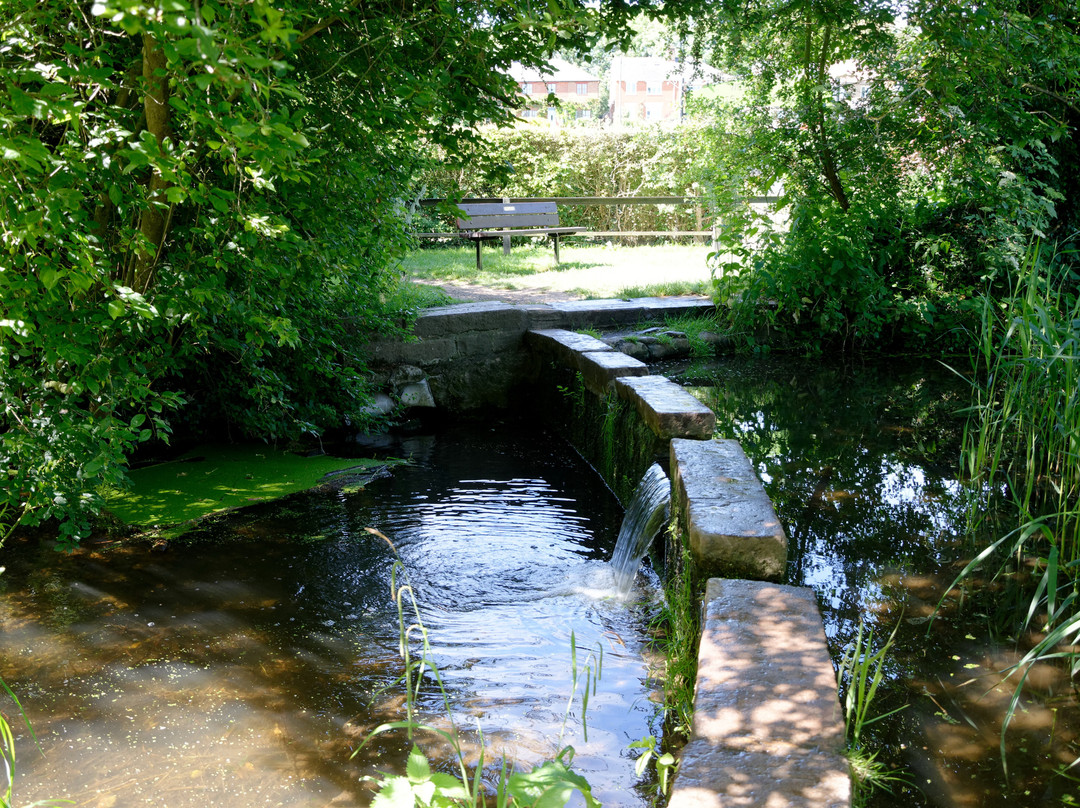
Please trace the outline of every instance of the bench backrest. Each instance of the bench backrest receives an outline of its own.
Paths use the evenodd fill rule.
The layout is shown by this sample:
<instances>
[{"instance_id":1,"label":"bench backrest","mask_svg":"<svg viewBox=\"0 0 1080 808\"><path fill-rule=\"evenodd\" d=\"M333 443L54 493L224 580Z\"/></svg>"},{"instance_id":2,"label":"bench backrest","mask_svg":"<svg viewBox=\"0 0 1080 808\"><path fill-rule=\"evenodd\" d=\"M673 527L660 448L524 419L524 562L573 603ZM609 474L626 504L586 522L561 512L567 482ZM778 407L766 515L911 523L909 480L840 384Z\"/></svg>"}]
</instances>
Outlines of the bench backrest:
<instances>
[{"instance_id":1,"label":"bench backrest","mask_svg":"<svg viewBox=\"0 0 1080 808\"><path fill-rule=\"evenodd\" d=\"M482 230L502 228L545 227L559 227L559 221L556 203L552 202L540 203L483 203L463 204L457 205L469 218L458 218L458 228L464 230Z\"/></svg>"}]
</instances>

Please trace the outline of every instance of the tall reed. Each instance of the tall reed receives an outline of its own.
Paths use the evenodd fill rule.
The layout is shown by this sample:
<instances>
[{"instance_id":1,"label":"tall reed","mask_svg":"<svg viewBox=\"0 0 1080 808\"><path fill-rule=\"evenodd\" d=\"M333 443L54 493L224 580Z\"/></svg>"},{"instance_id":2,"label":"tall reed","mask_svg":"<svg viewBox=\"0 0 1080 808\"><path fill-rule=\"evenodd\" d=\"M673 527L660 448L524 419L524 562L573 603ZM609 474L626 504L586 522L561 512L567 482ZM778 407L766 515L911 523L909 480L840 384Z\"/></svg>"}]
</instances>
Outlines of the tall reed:
<instances>
[{"instance_id":1,"label":"tall reed","mask_svg":"<svg viewBox=\"0 0 1080 808\"><path fill-rule=\"evenodd\" d=\"M882 714L872 715L871 708L879 686L885 678L885 665L899 627L899 622L882 646L874 651L874 633L860 621L857 636L845 650L838 666L838 693L845 717L846 756L848 760L852 782L852 805L858 808L867 805L872 794L880 789L891 793L893 784L907 784L907 780L877 759L878 751L869 751L863 743L863 730L870 725L887 718L906 708L906 704Z\"/></svg>"},{"instance_id":2,"label":"tall reed","mask_svg":"<svg viewBox=\"0 0 1080 808\"><path fill-rule=\"evenodd\" d=\"M956 582L968 580L976 568L996 559L999 572L1033 569L1034 579L1021 621L1025 628L1033 625L1044 632L1040 641L1008 673L1019 678L1001 734L1001 754L1005 765L1005 732L1020 701L1021 688L1034 661L1063 660L1074 676L1080 673L1080 589L1080 366L1080 282L1073 252L1046 253L1037 242L1028 252L1007 295L999 299L988 296L983 299L981 327L973 357L975 395L964 437L964 462L976 496L972 500L970 527L973 533L984 532L988 516L1003 502L1017 513L1017 527L989 545L964 568Z\"/></svg>"},{"instance_id":3,"label":"tall reed","mask_svg":"<svg viewBox=\"0 0 1080 808\"><path fill-rule=\"evenodd\" d=\"M1005 491L1011 504L1017 508L1021 525L1045 524L1061 564L1080 559L1080 510L1076 507L1080 486L1080 369L1077 362L1080 339L1080 297L1076 292L1079 278L1065 255L1045 256L1038 245L1032 247L1011 288L1005 299L984 298L974 366L976 399L965 436L965 460L970 478Z\"/></svg>"}]
</instances>

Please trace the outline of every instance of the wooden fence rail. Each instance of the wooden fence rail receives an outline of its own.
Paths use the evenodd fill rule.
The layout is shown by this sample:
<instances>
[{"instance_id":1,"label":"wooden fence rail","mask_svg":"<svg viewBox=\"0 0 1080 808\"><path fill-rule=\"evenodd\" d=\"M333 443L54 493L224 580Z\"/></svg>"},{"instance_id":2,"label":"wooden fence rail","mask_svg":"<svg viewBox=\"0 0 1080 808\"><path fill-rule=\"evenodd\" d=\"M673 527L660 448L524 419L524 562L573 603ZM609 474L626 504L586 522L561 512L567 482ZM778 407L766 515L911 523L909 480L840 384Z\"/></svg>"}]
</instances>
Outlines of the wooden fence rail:
<instances>
[{"instance_id":1,"label":"wooden fence rail","mask_svg":"<svg viewBox=\"0 0 1080 808\"><path fill-rule=\"evenodd\" d=\"M507 202L511 203L554 202L558 204L587 206L591 205L686 204L699 204L706 201L704 197L690 196L656 196L646 197L517 197L495 198L469 198L460 200L464 204ZM751 204L765 204L779 201L779 196L757 196L755 197L743 197L741 201ZM419 205L427 207L447 201L443 198L427 198L419 200Z\"/></svg>"}]
</instances>

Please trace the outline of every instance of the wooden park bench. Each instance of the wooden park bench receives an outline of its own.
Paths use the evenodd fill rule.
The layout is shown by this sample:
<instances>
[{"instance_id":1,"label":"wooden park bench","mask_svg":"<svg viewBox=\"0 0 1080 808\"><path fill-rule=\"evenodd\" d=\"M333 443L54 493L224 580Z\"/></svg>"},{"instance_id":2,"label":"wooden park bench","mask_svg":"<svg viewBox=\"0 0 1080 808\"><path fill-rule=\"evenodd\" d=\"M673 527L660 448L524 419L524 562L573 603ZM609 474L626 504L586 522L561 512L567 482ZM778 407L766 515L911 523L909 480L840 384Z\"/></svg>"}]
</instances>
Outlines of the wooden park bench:
<instances>
[{"instance_id":1,"label":"wooden park bench","mask_svg":"<svg viewBox=\"0 0 1080 808\"><path fill-rule=\"evenodd\" d=\"M473 240L476 245L476 265L478 271L482 269L481 247L484 240L503 239L504 254L509 254L510 236L532 236L545 235L553 239L555 263L559 263L559 236L584 232L588 228L560 226L556 203L552 202L520 203L505 203L459 203L458 208L465 214L465 218L458 218L457 223L461 236Z\"/></svg>"}]
</instances>

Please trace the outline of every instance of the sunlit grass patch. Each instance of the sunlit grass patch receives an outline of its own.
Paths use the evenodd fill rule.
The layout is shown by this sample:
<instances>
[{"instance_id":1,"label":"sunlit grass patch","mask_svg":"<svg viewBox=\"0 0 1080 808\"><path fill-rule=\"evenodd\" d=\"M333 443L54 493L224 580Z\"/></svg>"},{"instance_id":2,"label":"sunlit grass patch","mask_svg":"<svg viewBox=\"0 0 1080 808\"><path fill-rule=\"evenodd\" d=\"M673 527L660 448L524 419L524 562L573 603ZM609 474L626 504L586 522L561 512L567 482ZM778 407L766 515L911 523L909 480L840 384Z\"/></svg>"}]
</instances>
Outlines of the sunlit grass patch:
<instances>
[{"instance_id":1,"label":"sunlit grass patch","mask_svg":"<svg viewBox=\"0 0 1080 808\"><path fill-rule=\"evenodd\" d=\"M560 248L561 263L556 266L552 246L548 243L515 243L509 256L503 255L500 241L483 248L483 271L476 271L475 248L469 245L416 250L401 265L405 276L431 280L467 282L495 288L558 291L589 297L638 297L683 294L708 294L711 287L711 275L707 262L711 246L677 244L633 246L576 242L563 242Z\"/></svg>"},{"instance_id":2,"label":"sunlit grass patch","mask_svg":"<svg viewBox=\"0 0 1080 808\"><path fill-rule=\"evenodd\" d=\"M327 475L348 470L362 471L386 464L375 460L323 456L305 457L259 444L227 446L209 445L199 447L175 460L134 470L130 474L132 485L129 490L109 492L106 497L108 511L128 524L144 528L171 527L171 535L177 535L193 523L211 514L279 498L314 487L327 480Z\"/></svg>"}]
</instances>

